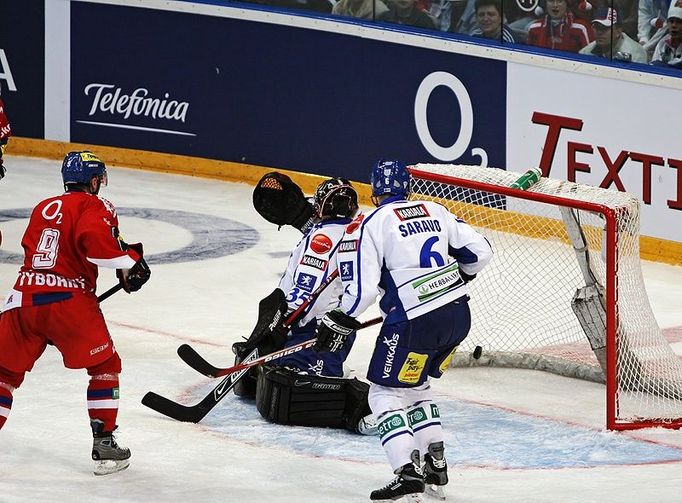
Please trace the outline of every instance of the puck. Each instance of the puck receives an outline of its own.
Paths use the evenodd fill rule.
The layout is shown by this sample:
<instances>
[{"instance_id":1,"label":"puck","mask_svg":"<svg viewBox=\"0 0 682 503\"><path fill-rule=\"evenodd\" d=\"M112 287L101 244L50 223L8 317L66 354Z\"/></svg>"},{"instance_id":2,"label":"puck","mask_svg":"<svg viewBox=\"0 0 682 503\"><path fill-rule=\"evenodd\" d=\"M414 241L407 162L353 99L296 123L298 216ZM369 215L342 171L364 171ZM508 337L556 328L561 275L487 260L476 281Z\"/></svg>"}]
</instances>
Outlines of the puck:
<instances>
[{"instance_id":1,"label":"puck","mask_svg":"<svg viewBox=\"0 0 682 503\"><path fill-rule=\"evenodd\" d=\"M476 346L473 352L473 357L474 359L478 359L481 357L483 349L481 346Z\"/></svg>"}]
</instances>

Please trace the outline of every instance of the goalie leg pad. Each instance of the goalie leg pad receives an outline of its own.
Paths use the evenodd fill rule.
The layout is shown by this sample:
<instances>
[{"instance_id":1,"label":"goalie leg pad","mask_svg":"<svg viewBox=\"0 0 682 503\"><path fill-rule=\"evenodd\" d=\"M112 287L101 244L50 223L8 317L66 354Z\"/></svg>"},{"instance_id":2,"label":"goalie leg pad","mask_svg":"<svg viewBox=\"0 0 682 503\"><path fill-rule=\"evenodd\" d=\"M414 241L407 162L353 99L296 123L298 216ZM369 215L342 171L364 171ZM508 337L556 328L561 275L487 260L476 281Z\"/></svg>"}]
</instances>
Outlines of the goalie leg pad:
<instances>
[{"instance_id":1,"label":"goalie leg pad","mask_svg":"<svg viewBox=\"0 0 682 503\"><path fill-rule=\"evenodd\" d=\"M301 374L282 367L262 366L258 378L256 397L256 406L262 417L276 424L344 428L355 431L360 418L369 413L369 407L367 403L367 394L369 386L355 379L344 379Z\"/></svg>"}]
</instances>

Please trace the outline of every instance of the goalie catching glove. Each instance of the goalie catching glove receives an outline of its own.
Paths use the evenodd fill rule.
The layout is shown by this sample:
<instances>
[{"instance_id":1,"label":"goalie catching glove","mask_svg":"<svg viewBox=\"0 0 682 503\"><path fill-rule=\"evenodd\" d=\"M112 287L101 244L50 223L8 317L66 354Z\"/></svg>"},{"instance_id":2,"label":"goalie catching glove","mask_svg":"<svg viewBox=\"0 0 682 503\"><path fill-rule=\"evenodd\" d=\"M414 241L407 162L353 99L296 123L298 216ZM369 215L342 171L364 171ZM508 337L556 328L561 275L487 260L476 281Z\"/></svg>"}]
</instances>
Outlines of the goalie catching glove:
<instances>
[{"instance_id":1,"label":"goalie catching glove","mask_svg":"<svg viewBox=\"0 0 682 503\"><path fill-rule=\"evenodd\" d=\"M140 256L140 260L133 265L130 269L117 269L116 273L120 283L124 290L128 293L139 291L144 284L150 279L151 271L143 256L143 245L140 243L127 244L121 241L122 245L134 250Z\"/></svg>"},{"instance_id":2,"label":"goalie catching glove","mask_svg":"<svg viewBox=\"0 0 682 503\"><path fill-rule=\"evenodd\" d=\"M334 310L324 315L321 321L318 325L315 333L317 340L313 348L317 352L338 352L343 349L348 338L351 334L361 326L361 323L339 310Z\"/></svg>"},{"instance_id":3,"label":"goalie catching glove","mask_svg":"<svg viewBox=\"0 0 682 503\"><path fill-rule=\"evenodd\" d=\"M279 226L291 225L305 234L315 221L313 205L305 197L299 186L286 175L276 172L272 172L263 176L256 186L253 193L253 205L257 212L268 221Z\"/></svg>"}]
</instances>

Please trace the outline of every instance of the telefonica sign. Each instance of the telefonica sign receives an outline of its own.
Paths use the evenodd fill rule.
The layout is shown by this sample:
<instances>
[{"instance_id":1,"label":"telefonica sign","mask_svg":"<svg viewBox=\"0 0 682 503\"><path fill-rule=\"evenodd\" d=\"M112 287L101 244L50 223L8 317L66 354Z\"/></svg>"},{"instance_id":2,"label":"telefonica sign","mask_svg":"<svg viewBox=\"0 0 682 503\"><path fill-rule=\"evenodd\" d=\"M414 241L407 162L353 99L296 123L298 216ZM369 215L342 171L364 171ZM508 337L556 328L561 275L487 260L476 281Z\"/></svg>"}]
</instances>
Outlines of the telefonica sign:
<instances>
[{"instance_id":1,"label":"telefonica sign","mask_svg":"<svg viewBox=\"0 0 682 503\"><path fill-rule=\"evenodd\" d=\"M148 131L169 134L197 136L193 133L172 129L165 129L135 125L125 122L129 119L141 117L157 120L167 120L185 123L189 107L189 102L172 99L167 91L161 98L151 96L148 89L140 87L128 94L121 88L112 84L100 83L91 83L84 87L84 94L92 98L88 115L92 117L97 114L107 113L113 116L114 122L109 122L78 120L79 123L110 127Z\"/></svg>"}]
</instances>

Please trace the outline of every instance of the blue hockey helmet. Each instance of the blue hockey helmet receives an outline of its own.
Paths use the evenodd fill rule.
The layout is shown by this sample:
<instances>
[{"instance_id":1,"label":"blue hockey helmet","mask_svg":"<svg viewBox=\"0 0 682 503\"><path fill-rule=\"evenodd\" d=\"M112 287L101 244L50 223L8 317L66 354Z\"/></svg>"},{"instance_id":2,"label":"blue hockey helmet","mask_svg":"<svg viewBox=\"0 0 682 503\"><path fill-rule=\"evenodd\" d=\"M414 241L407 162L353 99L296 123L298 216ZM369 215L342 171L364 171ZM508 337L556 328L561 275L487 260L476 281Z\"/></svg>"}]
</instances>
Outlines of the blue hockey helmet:
<instances>
[{"instance_id":1,"label":"blue hockey helmet","mask_svg":"<svg viewBox=\"0 0 682 503\"><path fill-rule=\"evenodd\" d=\"M379 160L372 170L370 178L370 182L372 189L372 196L376 197L384 195L395 195L407 198L411 191L411 176L406 166L402 161L396 160Z\"/></svg>"},{"instance_id":2,"label":"blue hockey helmet","mask_svg":"<svg viewBox=\"0 0 682 503\"><path fill-rule=\"evenodd\" d=\"M96 155L89 151L74 151L67 154L64 159L61 170L63 181L65 186L69 184L89 184L93 177L98 177L101 185L107 185L107 174L105 164Z\"/></svg>"}]
</instances>

